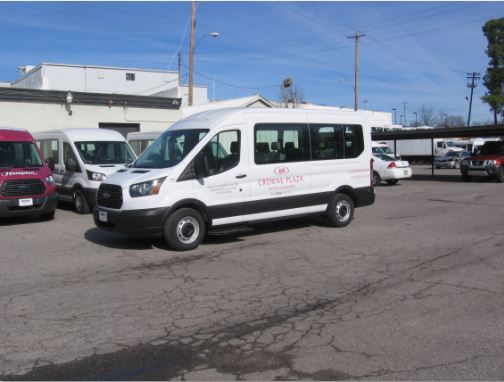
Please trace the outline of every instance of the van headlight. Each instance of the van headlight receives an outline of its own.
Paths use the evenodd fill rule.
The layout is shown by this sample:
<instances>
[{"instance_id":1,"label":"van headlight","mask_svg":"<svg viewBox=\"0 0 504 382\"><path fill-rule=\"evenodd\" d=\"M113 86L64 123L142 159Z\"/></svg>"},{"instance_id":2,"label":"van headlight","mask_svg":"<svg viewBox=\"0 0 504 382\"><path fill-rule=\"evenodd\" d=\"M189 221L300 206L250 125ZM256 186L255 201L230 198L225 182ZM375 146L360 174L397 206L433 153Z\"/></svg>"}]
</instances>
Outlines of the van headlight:
<instances>
[{"instance_id":1,"label":"van headlight","mask_svg":"<svg viewBox=\"0 0 504 382\"><path fill-rule=\"evenodd\" d=\"M165 177L154 180L135 184L131 186L129 192L131 197L136 197L154 195L158 194L162 184L166 177Z\"/></svg>"},{"instance_id":2,"label":"van headlight","mask_svg":"<svg viewBox=\"0 0 504 382\"><path fill-rule=\"evenodd\" d=\"M102 173L94 172L88 170L87 172L88 178L89 180L98 181L100 182L106 180L106 175Z\"/></svg>"},{"instance_id":3,"label":"van headlight","mask_svg":"<svg viewBox=\"0 0 504 382\"><path fill-rule=\"evenodd\" d=\"M46 183L50 185L54 184L55 183L54 179L52 175L48 176L46 176L45 179Z\"/></svg>"}]
</instances>

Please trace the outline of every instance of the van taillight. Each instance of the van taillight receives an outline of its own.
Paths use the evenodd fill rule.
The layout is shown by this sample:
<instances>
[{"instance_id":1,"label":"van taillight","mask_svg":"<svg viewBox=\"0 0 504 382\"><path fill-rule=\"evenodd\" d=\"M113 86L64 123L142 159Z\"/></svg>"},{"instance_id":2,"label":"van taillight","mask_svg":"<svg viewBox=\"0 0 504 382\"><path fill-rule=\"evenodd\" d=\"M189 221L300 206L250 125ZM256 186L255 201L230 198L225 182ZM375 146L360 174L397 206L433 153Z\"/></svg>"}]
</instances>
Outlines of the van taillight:
<instances>
[{"instance_id":1,"label":"van taillight","mask_svg":"<svg viewBox=\"0 0 504 382\"><path fill-rule=\"evenodd\" d=\"M391 162L387 167L390 169L395 168L397 167L395 163L396 162Z\"/></svg>"},{"instance_id":2,"label":"van taillight","mask_svg":"<svg viewBox=\"0 0 504 382\"><path fill-rule=\"evenodd\" d=\"M373 166L374 161L375 160L371 158L370 161L370 181L371 187L375 186L374 183L374 178L373 174L374 170L374 164Z\"/></svg>"}]
</instances>

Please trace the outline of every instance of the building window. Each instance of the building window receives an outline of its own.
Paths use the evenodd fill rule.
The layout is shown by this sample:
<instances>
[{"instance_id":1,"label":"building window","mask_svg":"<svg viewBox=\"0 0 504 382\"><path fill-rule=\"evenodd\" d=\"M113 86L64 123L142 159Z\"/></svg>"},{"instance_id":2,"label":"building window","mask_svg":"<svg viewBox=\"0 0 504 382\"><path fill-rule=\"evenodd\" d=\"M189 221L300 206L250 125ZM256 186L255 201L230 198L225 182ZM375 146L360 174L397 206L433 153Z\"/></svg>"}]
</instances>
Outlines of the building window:
<instances>
[{"instance_id":1,"label":"building window","mask_svg":"<svg viewBox=\"0 0 504 382\"><path fill-rule=\"evenodd\" d=\"M126 80L129 81L135 81L135 73L126 73Z\"/></svg>"}]
</instances>

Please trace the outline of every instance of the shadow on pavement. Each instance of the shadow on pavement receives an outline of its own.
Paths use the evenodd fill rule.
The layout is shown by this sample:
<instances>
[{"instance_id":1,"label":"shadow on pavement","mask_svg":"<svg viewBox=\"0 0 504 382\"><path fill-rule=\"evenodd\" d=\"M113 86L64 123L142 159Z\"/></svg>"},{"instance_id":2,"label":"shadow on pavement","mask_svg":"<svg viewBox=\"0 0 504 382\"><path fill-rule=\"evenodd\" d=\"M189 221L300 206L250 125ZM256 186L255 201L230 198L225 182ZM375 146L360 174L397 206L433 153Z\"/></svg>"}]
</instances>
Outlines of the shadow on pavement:
<instances>
[{"instance_id":1,"label":"shadow on pavement","mask_svg":"<svg viewBox=\"0 0 504 382\"><path fill-rule=\"evenodd\" d=\"M169 249L163 239L153 238L134 238L112 232L103 231L95 227L87 230L84 235L85 239L93 243L110 248L115 249L147 250L157 248L167 250Z\"/></svg>"}]
</instances>

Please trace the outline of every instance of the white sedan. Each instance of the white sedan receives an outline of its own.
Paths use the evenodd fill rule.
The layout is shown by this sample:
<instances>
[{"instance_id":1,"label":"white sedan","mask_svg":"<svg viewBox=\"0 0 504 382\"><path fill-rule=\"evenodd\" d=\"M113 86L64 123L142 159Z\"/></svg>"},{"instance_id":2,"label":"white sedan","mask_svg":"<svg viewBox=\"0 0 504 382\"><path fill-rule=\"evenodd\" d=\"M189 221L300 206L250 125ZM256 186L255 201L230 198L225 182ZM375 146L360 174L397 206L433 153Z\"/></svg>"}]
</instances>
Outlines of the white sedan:
<instances>
[{"instance_id":1,"label":"white sedan","mask_svg":"<svg viewBox=\"0 0 504 382\"><path fill-rule=\"evenodd\" d=\"M392 185L397 183L399 179L410 178L412 175L412 170L410 166L408 161L395 160L394 158L384 154L374 154L373 157L374 161L373 166L373 177L374 185L377 186L383 181L386 181L388 184Z\"/></svg>"}]
</instances>

